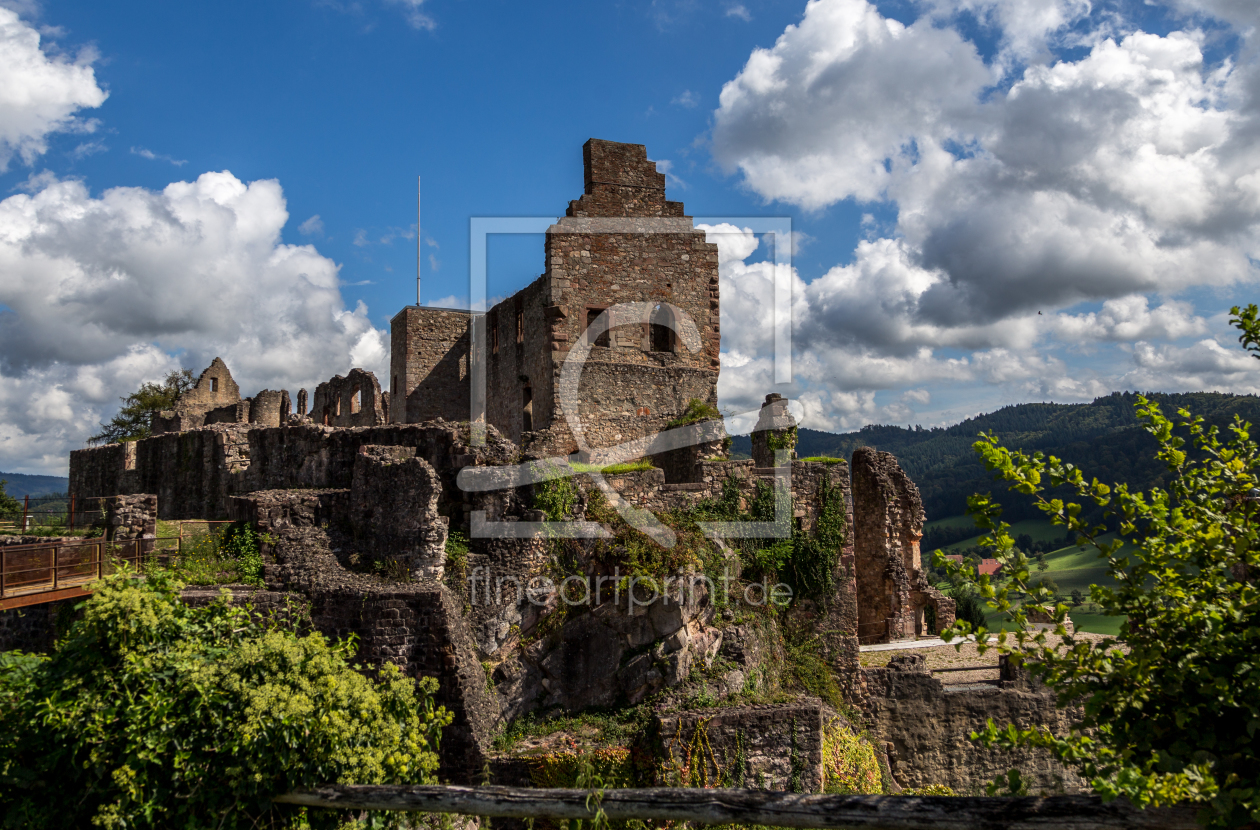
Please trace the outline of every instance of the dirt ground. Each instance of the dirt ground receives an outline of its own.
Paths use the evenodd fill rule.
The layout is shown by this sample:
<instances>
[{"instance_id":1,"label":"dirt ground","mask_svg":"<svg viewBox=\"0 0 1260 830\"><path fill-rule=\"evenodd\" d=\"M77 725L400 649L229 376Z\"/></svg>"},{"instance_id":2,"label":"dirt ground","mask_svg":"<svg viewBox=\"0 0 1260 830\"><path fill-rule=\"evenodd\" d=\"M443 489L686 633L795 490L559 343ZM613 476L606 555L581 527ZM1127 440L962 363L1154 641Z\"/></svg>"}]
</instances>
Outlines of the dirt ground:
<instances>
[{"instance_id":1,"label":"dirt ground","mask_svg":"<svg viewBox=\"0 0 1260 830\"><path fill-rule=\"evenodd\" d=\"M958 648L953 644L922 648L863 652L860 656L860 664L864 667L876 667L886 665L893 656L909 654L917 654L926 658L927 668L931 670L976 667L970 671L953 671L936 673L935 677L946 685L954 685L998 680L998 655L993 649L980 656L976 644L968 642ZM1105 639L1104 635L1083 632L1075 635L1078 641L1096 642Z\"/></svg>"}]
</instances>

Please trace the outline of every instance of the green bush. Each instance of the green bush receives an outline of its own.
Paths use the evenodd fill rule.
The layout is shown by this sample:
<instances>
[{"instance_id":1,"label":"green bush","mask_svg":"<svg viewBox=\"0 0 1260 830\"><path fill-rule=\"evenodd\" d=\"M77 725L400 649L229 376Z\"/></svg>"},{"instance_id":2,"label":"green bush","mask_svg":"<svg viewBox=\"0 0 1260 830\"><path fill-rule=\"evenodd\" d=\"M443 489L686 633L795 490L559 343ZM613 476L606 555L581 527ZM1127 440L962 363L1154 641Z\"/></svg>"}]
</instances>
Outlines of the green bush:
<instances>
[{"instance_id":1,"label":"green bush","mask_svg":"<svg viewBox=\"0 0 1260 830\"><path fill-rule=\"evenodd\" d=\"M0 813L4 827L239 828L340 825L344 815L334 811L303 812L270 803L270 797L302 787L331 783L428 783L438 762L434 749L449 715L431 701L437 682L427 677L418 684L387 663L373 681L350 666L353 641L330 643L318 632L304 637L251 620L247 610L230 607L224 599L196 609L180 600L181 583L160 570L143 579L121 572L98 582L81 615L50 657L9 652L0 656Z\"/></svg>"}]
</instances>

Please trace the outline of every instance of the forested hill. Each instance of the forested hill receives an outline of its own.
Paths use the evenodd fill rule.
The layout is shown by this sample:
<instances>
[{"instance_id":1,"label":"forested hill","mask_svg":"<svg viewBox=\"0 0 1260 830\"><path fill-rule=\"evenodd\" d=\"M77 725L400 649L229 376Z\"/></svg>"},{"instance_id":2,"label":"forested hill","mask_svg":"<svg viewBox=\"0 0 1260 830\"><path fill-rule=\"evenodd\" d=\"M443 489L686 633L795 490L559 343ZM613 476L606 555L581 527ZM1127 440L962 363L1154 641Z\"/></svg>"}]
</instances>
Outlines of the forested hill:
<instances>
[{"instance_id":1,"label":"forested hill","mask_svg":"<svg viewBox=\"0 0 1260 830\"><path fill-rule=\"evenodd\" d=\"M0 481L6 481L5 492L10 496L19 498L28 495L62 494L68 491L68 478L61 477L0 472Z\"/></svg>"},{"instance_id":2,"label":"forested hill","mask_svg":"<svg viewBox=\"0 0 1260 830\"><path fill-rule=\"evenodd\" d=\"M1005 446L1053 454L1082 468L1087 474L1107 483L1122 482L1144 489L1163 482L1166 470L1152 457L1156 443L1137 423L1134 393L1115 393L1086 404L1018 404L972 418L951 427L930 429L872 425L853 433L837 434L800 428L797 452L800 457L827 456L850 458L854 449L867 445L894 454L922 491L929 520L965 513L967 496L975 492L1002 492L1005 488L995 484L971 448L979 432L995 432ZM1224 429L1236 415L1260 425L1260 397L1215 393L1149 394L1171 418L1182 407ZM1012 495L1002 497L1008 519L1039 517L1028 500ZM738 435L733 450L745 454L750 453L750 438Z\"/></svg>"}]
</instances>

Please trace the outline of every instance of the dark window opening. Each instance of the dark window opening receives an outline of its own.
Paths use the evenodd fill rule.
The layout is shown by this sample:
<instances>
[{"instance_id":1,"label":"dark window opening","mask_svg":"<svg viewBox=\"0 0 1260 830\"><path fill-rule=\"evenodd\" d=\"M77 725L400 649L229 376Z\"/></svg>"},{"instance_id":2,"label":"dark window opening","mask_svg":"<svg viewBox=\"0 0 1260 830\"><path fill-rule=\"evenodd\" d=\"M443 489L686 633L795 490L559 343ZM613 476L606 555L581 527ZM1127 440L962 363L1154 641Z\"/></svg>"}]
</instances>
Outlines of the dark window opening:
<instances>
[{"instance_id":1,"label":"dark window opening","mask_svg":"<svg viewBox=\"0 0 1260 830\"><path fill-rule=\"evenodd\" d=\"M211 393L218 391L218 378L210 378L211 388Z\"/></svg>"},{"instance_id":2,"label":"dark window opening","mask_svg":"<svg viewBox=\"0 0 1260 830\"><path fill-rule=\"evenodd\" d=\"M602 308L589 308L587 314L587 328L590 328L605 310ZM609 337L609 331L606 329L595 338L593 345L601 347L609 347L610 342Z\"/></svg>"},{"instance_id":3,"label":"dark window opening","mask_svg":"<svg viewBox=\"0 0 1260 830\"><path fill-rule=\"evenodd\" d=\"M523 343L523 311L518 308L516 315L516 343Z\"/></svg>"},{"instance_id":4,"label":"dark window opening","mask_svg":"<svg viewBox=\"0 0 1260 830\"><path fill-rule=\"evenodd\" d=\"M326 426L330 425L330 412L328 407L324 407L322 415L322 423Z\"/></svg>"},{"instance_id":5,"label":"dark window opening","mask_svg":"<svg viewBox=\"0 0 1260 830\"><path fill-rule=\"evenodd\" d=\"M357 413L361 411L362 403L362 393L360 388L355 387L352 394L350 404L350 410L351 414Z\"/></svg>"},{"instance_id":6,"label":"dark window opening","mask_svg":"<svg viewBox=\"0 0 1260 830\"><path fill-rule=\"evenodd\" d=\"M650 352L674 352L674 333L669 324L672 320L672 314L669 308L659 304L653 311L650 318Z\"/></svg>"}]
</instances>

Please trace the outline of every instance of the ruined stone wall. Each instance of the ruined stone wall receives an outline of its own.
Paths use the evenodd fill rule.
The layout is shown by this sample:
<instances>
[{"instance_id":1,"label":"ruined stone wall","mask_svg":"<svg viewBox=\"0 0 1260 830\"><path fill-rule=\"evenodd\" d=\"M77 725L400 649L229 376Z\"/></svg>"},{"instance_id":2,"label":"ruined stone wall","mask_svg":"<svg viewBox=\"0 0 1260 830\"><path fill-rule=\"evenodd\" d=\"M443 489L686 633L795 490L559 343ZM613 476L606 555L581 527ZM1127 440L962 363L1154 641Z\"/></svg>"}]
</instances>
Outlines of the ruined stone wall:
<instances>
[{"instance_id":1,"label":"ruined stone wall","mask_svg":"<svg viewBox=\"0 0 1260 830\"><path fill-rule=\"evenodd\" d=\"M266 586L270 594L297 594L310 603L310 619L315 628L331 638L358 637L358 659L372 666L392 662L412 677L429 676L438 678L437 702L447 707L456 718L443 734L440 748L441 776L457 783L473 783L480 774L493 732L499 724L499 708L486 688L486 678L458 598L436 580L422 579L411 582L396 582L347 570L334 549L346 554L354 545L353 532L339 535L338 527L351 516L352 491L266 491L232 498L231 519L254 522L268 538L263 547Z\"/></svg>"},{"instance_id":2,"label":"ruined stone wall","mask_svg":"<svg viewBox=\"0 0 1260 830\"><path fill-rule=\"evenodd\" d=\"M921 579L919 547L925 513L917 488L901 469L892 454L864 447L853 451L853 496L859 509L855 511L854 526L860 634L864 642L902 639L914 636L916 619L911 596L913 578L919 573Z\"/></svg>"},{"instance_id":3,"label":"ruined stone wall","mask_svg":"<svg viewBox=\"0 0 1260 830\"><path fill-rule=\"evenodd\" d=\"M415 447L379 446L361 446L355 461L351 490L350 520L356 529L356 540L372 557L397 563L415 578L441 579L443 572L449 518L438 515L438 503L442 488L440 478L429 464L417 456Z\"/></svg>"},{"instance_id":4,"label":"ruined stone wall","mask_svg":"<svg viewBox=\"0 0 1260 830\"><path fill-rule=\"evenodd\" d=\"M336 427L361 427L383 425L388 419L383 404L381 388L373 373L355 367L344 377L337 375L331 379L318 385L314 393L310 417L317 424Z\"/></svg>"},{"instance_id":5,"label":"ruined stone wall","mask_svg":"<svg viewBox=\"0 0 1260 830\"><path fill-rule=\"evenodd\" d=\"M949 786L960 794L983 794L983 784L1016 767L1029 783L1031 794L1087 792L1087 784L1042 749L1007 750L984 748L967 738L974 731L983 730L990 717L1000 726L1013 722L1022 727L1045 726L1056 734L1065 735L1077 714L1071 709L1056 709L1054 694L1047 689L1009 680L994 686L969 685L964 687L946 687L931 676L921 655L894 656L887 667L863 670L866 691L862 705L870 730L893 747L888 756L894 777L902 787L921 787L933 784Z\"/></svg>"},{"instance_id":6,"label":"ruined stone wall","mask_svg":"<svg viewBox=\"0 0 1260 830\"><path fill-rule=\"evenodd\" d=\"M253 399L245 398L239 401L215 408L203 413L203 425L224 424L240 424L249 423L250 412Z\"/></svg>"},{"instance_id":7,"label":"ruined stone wall","mask_svg":"<svg viewBox=\"0 0 1260 830\"><path fill-rule=\"evenodd\" d=\"M687 778L680 779L680 771L696 776L701 786L723 786L790 791L794 783L804 792L821 792L824 784L823 745L826 729L838 727L852 731L852 727L832 709L816 699L784 705L761 705L704 709L656 714L654 726L662 747L663 762L658 770L657 786L695 786ZM741 758L743 769L734 766Z\"/></svg>"},{"instance_id":8,"label":"ruined stone wall","mask_svg":"<svg viewBox=\"0 0 1260 830\"><path fill-rule=\"evenodd\" d=\"M417 423L440 418L451 421L467 421L470 409L469 364L469 311L409 306L401 310L391 321L391 370L390 389L392 402L390 422L395 423Z\"/></svg>"},{"instance_id":9,"label":"ruined stone wall","mask_svg":"<svg viewBox=\"0 0 1260 830\"><path fill-rule=\"evenodd\" d=\"M232 377L228 368L221 358L216 357L207 369L202 372L194 386L180 395L175 405L175 410L180 413L189 414L205 413L218 408L238 403L241 399L239 387Z\"/></svg>"},{"instance_id":10,"label":"ruined stone wall","mask_svg":"<svg viewBox=\"0 0 1260 830\"><path fill-rule=\"evenodd\" d=\"M486 343L487 421L510 440L519 443L524 432L543 428L538 417L545 417L542 403L551 400L553 365L547 334L546 310L550 303L549 284L541 277L528 286L495 306L486 315Z\"/></svg>"},{"instance_id":11,"label":"ruined stone wall","mask_svg":"<svg viewBox=\"0 0 1260 830\"><path fill-rule=\"evenodd\" d=\"M266 427L278 427L288 423L291 412L291 400L287 390L262 390L251 399L248 420L250 424Z\"/></svg>"},{"instance_id":12,"label":"ruined stone wall","mask_svg":"<svg viewBox=\"0 0 1260 830\"><path fill-rule=\"evenodd\" d=\"M455 481L458 470L465 466L504 464L515 458L516 449L490 428L485 447L468 447L468 426L440 422L417 425L388 425L368 428L336 429L305 425L258 429L243 425L219 426L188 432L167 434L134 442L71 452L71 493L80 499L124 493L155 493L159 500L160 519L225 518L229 496L262 489L350 487L358 448L365 445L415 447L419 456L438 470L443 485L442 508L461 522L474 505L502 498L497 494L462 494ZM136 452L135 471L120 470L127 446Z\"/></svg>"}]
</instances>

